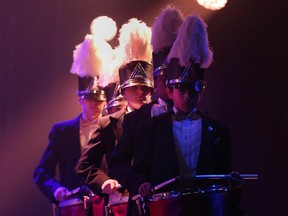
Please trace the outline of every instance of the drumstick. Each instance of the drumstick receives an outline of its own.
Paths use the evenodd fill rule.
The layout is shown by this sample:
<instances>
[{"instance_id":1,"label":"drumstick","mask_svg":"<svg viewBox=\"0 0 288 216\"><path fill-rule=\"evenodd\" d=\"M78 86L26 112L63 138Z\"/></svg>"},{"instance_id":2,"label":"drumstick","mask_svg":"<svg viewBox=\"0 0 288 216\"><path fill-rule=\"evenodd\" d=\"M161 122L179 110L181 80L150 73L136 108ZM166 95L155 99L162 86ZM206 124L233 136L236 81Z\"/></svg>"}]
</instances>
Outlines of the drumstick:
<instances>
[{"instance_id":1,"label":"drumstick","mask_svg":"<svg viewBox=\"0 0 288 216\"><path fill-rule=\"evenodd\" d=\"M66 196L70 196L75 194L79 192L80 191L80 187L74 189L73 190L66 193Z\"/></svg>"},{"instance_id":2,"label":"drumstick","mask_svg":"<svg viewBox=\"0 0 288 216\"><path fill-rule=\"evenodd\" d=\"M174 182L175 181L180 179L181 177L179 176L174 178L173 178L159 184L155 186L151 189L151 192L154 193L161 188L169 184ZM139 194L136 195L132 197L133 198L131 199L135 201L136 200L142 196Z\"/></svg>"},{"instance_id":3,"label":"drumstick","mask_svg":"<svg viewBox=\"0 0 288 216\"><path fill-rule=\"evenodd\" d=\"M213 175L196 175L192 178L199 179L223 179L230 178L233 176L230 174L226 174L220 175L214 174L216 175L211 174ZM238 175L244 179L258 179L258 174L240 174Z\"/></svg>"},{"instance_id":4,"label":"drumstick","mask_svg":"<svg viewBox=\"0 0 288 216\"><path fill-rule=\"evenodd\" d=\"M169 184L174 182L175 181L180 179L182 177L179 176L174 178L173 178L166 181L155 186L151 189L151 193L152 191L153 193L165 186Z\"/></svg>"},{"instance_id":5,"label":"drumstick","mask_svg":"<svg viewBox=\"0 0 288 216\"><path fill-rule=\"evenodd\" d=\"M122 188L122 185L121 184L117 184L115 187L117 190Z\"/></svg>"}]
</instances>

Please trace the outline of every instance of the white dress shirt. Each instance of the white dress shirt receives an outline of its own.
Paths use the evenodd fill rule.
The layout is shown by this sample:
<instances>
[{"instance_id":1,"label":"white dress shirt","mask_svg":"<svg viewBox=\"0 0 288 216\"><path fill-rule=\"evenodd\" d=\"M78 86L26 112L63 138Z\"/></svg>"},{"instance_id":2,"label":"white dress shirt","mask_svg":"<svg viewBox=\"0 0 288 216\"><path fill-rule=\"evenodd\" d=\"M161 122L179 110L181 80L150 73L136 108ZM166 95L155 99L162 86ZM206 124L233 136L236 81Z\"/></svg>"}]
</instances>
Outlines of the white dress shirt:
<instances>
[{"instance_id":1,"label":"white dress shirt","mask_svg":"<svg viewBox=\"0 0 288 216\"><path fill-rule=\"evenodd\" d=\"M189 118L179 121L173 120L173 129L174 141L176 148L179 165L180 175L184 177L190 177L196 174L197 163L199 155L200 147L201 143L202 127L202 122L201 118L193 119ZM173 110L175 114L179 111L173 106ZM196 109L192 111L193 113Z\"/></svg>"}]
</instances>

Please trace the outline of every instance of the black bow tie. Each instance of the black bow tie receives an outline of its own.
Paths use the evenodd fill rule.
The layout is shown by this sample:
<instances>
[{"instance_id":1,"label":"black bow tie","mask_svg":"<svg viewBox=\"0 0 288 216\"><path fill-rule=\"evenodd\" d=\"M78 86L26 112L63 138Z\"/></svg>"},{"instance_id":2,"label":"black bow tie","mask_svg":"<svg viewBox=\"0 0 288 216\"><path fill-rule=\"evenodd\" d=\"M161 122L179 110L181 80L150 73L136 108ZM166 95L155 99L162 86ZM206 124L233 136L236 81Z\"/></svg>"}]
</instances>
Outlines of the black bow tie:
<instances>
[{"instance_id":1,"label":"black bow tie","mask_svg":"<svg viewBox=\"0 0 288 216\"><path fill-rule=\"evenodd\" d=\"M200 114L197 112L192 112L188 114L179 112L178 111L175 115L175 121L181 121L187 119L195 120L200 118Z\"/></svg>"}]
</instances>

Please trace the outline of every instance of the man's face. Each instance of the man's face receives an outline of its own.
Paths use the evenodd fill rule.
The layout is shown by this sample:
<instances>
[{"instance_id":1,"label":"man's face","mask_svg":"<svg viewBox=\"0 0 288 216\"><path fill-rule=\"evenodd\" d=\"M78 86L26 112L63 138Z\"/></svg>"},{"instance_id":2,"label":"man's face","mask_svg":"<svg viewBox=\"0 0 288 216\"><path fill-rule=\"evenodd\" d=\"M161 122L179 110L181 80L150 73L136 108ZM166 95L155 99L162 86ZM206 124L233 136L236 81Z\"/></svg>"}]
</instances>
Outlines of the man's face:
<instances>
[{"instance_id":1,"label":"man's face","mask_svg":"<svg viewBox=\"0 0 288 216\"><path fill-rule=\"evenodd\" d=\"M195 91L193 87L188 88L186 87L180 87L178 88L173 88L171 89L167 88L167 92L169 96L170 99L172 99L174 104L175 108L181 112L185 113L189 113L196 107L200 97L200 93L196 91Z\"/></svg>"},{"instance_id":2,"label":"man's face","mask_svg":"<svg viewBox=\"0 0 288 216\"><path fill-rule=\"evenodd\" d=\"M159 75L154 77L154 81L155 91L158 97L160 97L160 98L165 100L169 98L168 97L166 90L166 80L165 76Z\"/></svg>"},{"instance_id":3,"label":"man's face","mask_svg":"<svg viewBox=\"0 0 288 216\"><path fill-rule=\"evenodd\" d=\"M125 104L121 104L121 105L110 107L112 108L108 109L108 113L109 115L119 111L124 108Z\"/></svg>"},{"instance_id":4,"label":"man's face","mask_svg":"<svg viewBox=\"0 0 288 216\"><path fill-rule=\"evenodd\" d=\"M127 102L130 108L135 109L139 109L142 105L150 102L151 100L151 88L150 88L146 86L137 85L135 86L127 87L123 90L122 94L124 98Z\"/></svg>"},{"instance_id":5,"label":"man's face","mask_svg":"<svg viewBox=\"0 0 288 216\"><path fill-rule=\"evenodd\" d=\"M89 99L81 98L79 98L79 103L81 104L82 108L82 112L86 118L90 120L95 119L101 116L105 105L106 103L106 101L101 101Z\"/></svg>"}]
</instances>

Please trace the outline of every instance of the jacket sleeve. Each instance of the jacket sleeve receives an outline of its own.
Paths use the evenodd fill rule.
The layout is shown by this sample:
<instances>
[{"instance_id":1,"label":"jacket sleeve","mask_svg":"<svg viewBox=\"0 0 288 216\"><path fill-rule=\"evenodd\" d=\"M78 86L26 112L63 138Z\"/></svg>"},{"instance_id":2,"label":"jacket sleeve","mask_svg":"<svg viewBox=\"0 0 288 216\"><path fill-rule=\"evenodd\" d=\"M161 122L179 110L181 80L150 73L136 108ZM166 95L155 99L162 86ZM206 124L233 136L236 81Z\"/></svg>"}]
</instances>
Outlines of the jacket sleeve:
<instances>
[{"instance_id":1,"label":"jacket sleeve","mask_svg":"<svg viewBox=\"0 0 288 216\"><path fill-rule=\"evenodd\" d=\"M109 175L114 178L118 180L121 185L126 188L127 188L127 177L129 173L130 173L132 168L131 165L133 159L134 151L134 133L133 126L135 126L135 124L133 124L133 119L135 119L135 112L131 112L133 113L126 114L123 121L122 125L123 131L121 136L117 144L112 152L109 162L108 169L109 167Z\"/></svg>"},{"instance_id":2,"label":"jacket sleeve","mask_svg":"<svg viewBox=\"0 0 288 216\"><path fill-rule=\"evenodd\" d=\"M151 172L153 153L153 144L152 140L153 134L153 130L151 122L152 122L152 119L149 119L145 121L144 120L139 131L136 142L137 142L137 148L135 148L135 152L133 162L132 169L128 175L127 180L128 187L127 185L127 187L129 192L133 195L137 194L139 186L144 182L149 181Z\"/></svg>"},{"instance_id":3,"label":"jacket sleeve","mask_svg":"<svg viewBox=\"0 0 288 216\"><path fill-rule=\"evenodd\" d=\"M92 138L89 142L89 143L85 148L75 168L76 173L80 175L84 180L85 182L93 192L99 194L101 191L101 186L106 180L110 179L108 175L102 170L101 169L101 165L103 161L103 156L105 153L105 145L103 137L104 130L102 126L100 124L98 128L94 133Z\"/></svg>"},{"instance_id":4,"label":"jacket sleeve","mask_svg":"<svg viewBox=\"0 0 288 216\"><path fill-rule=\"evenodd\" d=\"M61 184L55 179L56 171L56 167L59 161L59 150L60 140L57 127L54 125L51 130L49 134L49 143L39 163L35 169L33 175L33 179L36 184L45 196L52 202L56 202L55 198L54 197L54 191L59 187L61 187Z\"/></svg>"}]
</instances>

